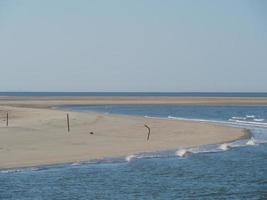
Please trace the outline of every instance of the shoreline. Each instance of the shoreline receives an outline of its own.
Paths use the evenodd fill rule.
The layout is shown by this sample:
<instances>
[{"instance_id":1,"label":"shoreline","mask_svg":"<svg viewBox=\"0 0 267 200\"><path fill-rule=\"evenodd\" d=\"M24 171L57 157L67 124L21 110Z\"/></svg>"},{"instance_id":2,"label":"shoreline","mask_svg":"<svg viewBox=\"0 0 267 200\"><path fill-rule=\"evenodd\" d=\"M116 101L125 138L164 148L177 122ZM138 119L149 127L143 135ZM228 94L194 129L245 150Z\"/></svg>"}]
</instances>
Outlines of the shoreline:
<instances>
[{"instance_id":1,"label":"shoreline","mask_svg":"<svg viewBox=\"0 0 267 200\"><path fill-rule=\"evenodd\" d=\"M103 161L107 159L122 159L126 160L126 157L128 156L135 155L133 154L129 155L116 156L117 157L112 156L95 159L85 160L76 161L64 162L49 163L38 165L21 166L13 167L1 168L0 166L0 173L3 171L14 171L18 170L19 171L23 170L27 170L27 169L35 171L36 170L42 170L42 168L47 168L62 167L75 164L77 163L78 165L87 164L94 164ZM251 138L251 133L248 129L244 129L243 132L244 134L238 138L234 140L227 141L221 142L215 144L214 145L218 145L226 143L229 143L241 140L245 140ZM177 151L177 147L176 149L170 149L157 151L149 152L139 152L135 154L139 155L142 154L159 153L167 151ZM194 148L199 147L201 146L189 146L185 148ZM213 144L205 144L208 145L213 145Z\"/></svg>"},{"instance_id":2,"label":"shoreline","mask_svg":"<svg viewBox=\"0 0 267 200\"><path fill-rule=\"evenodd\" d=\"M245 129L235 128L217 124L202 123L190 121L157 119L152 119L135 116L107 115L99 113L86 113L60 110L50 109L51 106L65 105L66 101L58 99L53 105L44 100L37 102L27 101L25 105L21 105L24 101L18 100L16 105L6 106L15 103L7 101L0 100L0 115L2 120L4 111L8 110L10 114L10 123L9 127L3 127L3 120L0 121L0 170L11 169L64 164L108 158L124 157L133 154L148 153L173 150L175 149L193 147L211 144L215 144L226 143L250 137L249 132ZM151 139L146 141L147 130L144 128L144 124L148 124L151 128ZM66 129L66 113L70 113L70 134ZM71 100L67 104L73 104ZM94 133L92 136L90 132Z\"/></svg>"},{"instance_id":3,"label":"shoreline","mask_svg":"<svg viewBox=\"0 0 267 200\"><path fill-rule=\"evenodd\" d=\"M77 164L78 165L89 164L93 164L98 163L107 159L122 159L126 161L126 157L133 155L135 154L130 154L132 155L115 156L117 157L112 156L95 159L85 160L78 161L62 162L50 163L39 165L34 165L13 167L3 168L0 167L0 173L4 171L5 174L5 171L21 171L29 169L30 170L36 171L41 170L44 168L48 168L61 167L73 165ZM223 142L214 144L214 145L221 145L219 144L229 143L241 140L245 140L251 138L251 134L249 130L245 129L244 130L244 135L237 139ZM146 154L160 153L168 151L172 152L173 151L177 151L177 149L169 149L165 150L149 152L139 152L135 155ZM185 148L194 148L199 147L201 146L189 146ZM208 145L213 145L213 144L205 144Z\"/></svg>"}]
</instances>

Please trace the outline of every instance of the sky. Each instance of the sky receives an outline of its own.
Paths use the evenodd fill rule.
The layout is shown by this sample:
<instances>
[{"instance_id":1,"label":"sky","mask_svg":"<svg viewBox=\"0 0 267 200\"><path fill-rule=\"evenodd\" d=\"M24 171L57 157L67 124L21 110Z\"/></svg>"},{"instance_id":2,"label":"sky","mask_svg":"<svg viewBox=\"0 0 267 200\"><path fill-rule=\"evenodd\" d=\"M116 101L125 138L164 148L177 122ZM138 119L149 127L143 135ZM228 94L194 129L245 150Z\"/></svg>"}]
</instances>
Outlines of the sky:
<instances>
[{"instance_id":1,"label":"sky","mask_svg":"<svg viewBox=\"0 0 267 200\"><path fill-rule=\"evenodd\" d=\"M134 0L74 0L0 0L0 91L75 91L110 92L114 91L137 92L267 92L267 1L263 0Z\"/></svg>"}]
</instances>

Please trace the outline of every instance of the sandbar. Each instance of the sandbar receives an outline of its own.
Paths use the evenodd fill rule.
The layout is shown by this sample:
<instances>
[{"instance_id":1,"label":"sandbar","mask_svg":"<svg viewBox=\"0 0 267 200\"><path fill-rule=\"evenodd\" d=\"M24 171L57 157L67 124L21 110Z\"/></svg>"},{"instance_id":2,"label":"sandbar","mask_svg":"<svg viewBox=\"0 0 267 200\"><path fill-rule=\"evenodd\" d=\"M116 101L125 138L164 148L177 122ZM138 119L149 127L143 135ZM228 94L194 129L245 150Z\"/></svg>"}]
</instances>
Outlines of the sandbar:
<instances>
[{"instance_id":1,"label":"sandbar","mask_svg":"<svg viewBox=\"0 0 267 200\"><path fill-rule=\"evenodd\" d=\"M163 119L93 113L94 112L84 113L51 109L51 107L62 105L75 105L118 104L134 104L138 105L143 104L201 104L205 103L214 105L216 103L215 99L187 98L152 98L134 97L130 98L110 97L94 97L89 98L67 97L1 97L0 100L0 169L23 167L69 163L114 157L118 157L147 152L163 151L209 144L223 143L239 139L245 137L249 137L247 131L243 129L199 122ZM222 102L233 104L233 101L242 105L253 102L250 100L239 100L223 99L218 102L221 106ZM266 103L266 99L254 99L254 103L262 104ZM70 132L68 132L66 116L68 112L69 116L70 124ZM147 138L148 129L143 125L147 124L151 129L149 142ZM9 115L9 123L7 128L6 124L6 115L7 111Z\"/></svg>"}]
</instances>

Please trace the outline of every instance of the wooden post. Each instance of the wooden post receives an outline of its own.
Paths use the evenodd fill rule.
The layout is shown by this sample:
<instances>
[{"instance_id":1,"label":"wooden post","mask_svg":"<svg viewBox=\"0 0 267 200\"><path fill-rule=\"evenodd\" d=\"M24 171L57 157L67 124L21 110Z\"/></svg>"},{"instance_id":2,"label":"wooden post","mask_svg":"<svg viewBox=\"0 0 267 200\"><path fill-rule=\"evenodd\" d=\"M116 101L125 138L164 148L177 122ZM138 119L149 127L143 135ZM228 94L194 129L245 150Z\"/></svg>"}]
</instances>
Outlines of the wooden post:
<instances>
[{"instance_id":1,"label":"wooden post","mask_svg":"<svg viewBox=\"0 0 267 200\"><path fill-rule=\"evenodd\" d=\"M148 125L144 124L144 126L148 129L147 142L149 140L150 136L150 127Z\"/></svg>"},{"instance_id":2,"label":"wooden post","mask_svg":"<svg viewBox=\"0 0 267 200\"><path fill-rule=\"evenodd\" d=\"M69 119L69 114L67 114L67 122L68 132L70 132L70 128Z\"/></svg>"},{"instance_id":3,"label":"wooden post","mask_svg":"<svg viewBox=\"0 0 267 200\"><path fill-rule=\"evenodd\" d=\"M6 118L6 125L8 128L9 122L9 115L7 111Z\"/></svg>"}]
</instances>

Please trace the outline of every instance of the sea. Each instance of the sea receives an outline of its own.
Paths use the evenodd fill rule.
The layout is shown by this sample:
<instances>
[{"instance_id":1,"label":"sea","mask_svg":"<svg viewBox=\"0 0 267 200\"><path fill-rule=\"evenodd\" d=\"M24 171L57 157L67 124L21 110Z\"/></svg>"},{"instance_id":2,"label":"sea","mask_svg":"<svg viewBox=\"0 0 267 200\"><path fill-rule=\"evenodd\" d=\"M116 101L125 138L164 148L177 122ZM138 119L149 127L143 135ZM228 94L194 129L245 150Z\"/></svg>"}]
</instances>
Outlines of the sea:
<instances>
[{"instance_id":1,"label":"sea","mask_svg":"<svg viewBox=\"0 0 267 200\"><path fill-rule=\"evenodd\" d=\"M0 170L0 199L14 199L25 200L34 199L38 200L57 199L156 199L252 199L267 199L267 106L208 106L154 105L93 105L73 106L68 105L55 108L58 109L85 112L99 112L107 115L114 114L140 116L148 118L161 118L167 120L191 120L206 123L222 124L227 126L247 128L251 134L250 138L222 144L215 144L183 149L178 147L170 151L134 154L116 158L111 158L59 165ZM247 97L267 97L266 93L143 93L134 94L122 93L100 93L96 94L92 93L83 94L83 96L162 96ZM63 94L53 93L37 93L17 93L12 96L81 96L80 93ZM0 92L0 96L11 96L13 95Z\"/></svg>"}]
</instances>

